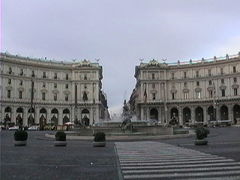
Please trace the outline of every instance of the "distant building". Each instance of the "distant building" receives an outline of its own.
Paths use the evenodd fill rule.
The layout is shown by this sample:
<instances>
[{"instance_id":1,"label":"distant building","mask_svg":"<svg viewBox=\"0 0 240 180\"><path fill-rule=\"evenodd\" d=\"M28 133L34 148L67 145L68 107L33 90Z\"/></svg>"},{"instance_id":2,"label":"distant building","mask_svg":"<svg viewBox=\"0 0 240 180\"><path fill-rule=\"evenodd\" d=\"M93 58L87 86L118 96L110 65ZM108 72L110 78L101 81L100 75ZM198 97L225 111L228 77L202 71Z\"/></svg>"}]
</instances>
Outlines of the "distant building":
<instances>
[{"instance_id":1,"label":"distant building","mask_svg":"<svg viewBox=\"0 0 240 180\"><path fill-rule=\"evenodd\" d=\"M110 117L109 116L106 96L102 91L102 67L97 63L92 63L86 60L74 63L53 61L45 59L36 59L11 55L3 53L1 53L0 60L0 97L0 121L12 122L16 124L23 123L23 125L42 124L42 125L50 123L57 125L61 125L67 122L73 122L77 120L87 126Z\"/></svg>"},{"instance_id":2,"label":"distant building","mask_svg":"<svg viewBox=\"0 0 240 180\"><path fill-rule=\"evenodd\" d=\"M239 86L240 82L240 54L232 56L227 56L223 58L204 59L197 61L182 62L178 61L178 63L160 63L155 60L152 60L148 63L142 63L138 66L136 66L135 75L137 82L129 101L131 107L131 111L136 115L138 120L156 120L160 123L165 124L173 124L186 125L199 123L208 124L209 122L229 120L235 124L238 120L240 123L240 90Z\"/></svg>"}]
</instances>

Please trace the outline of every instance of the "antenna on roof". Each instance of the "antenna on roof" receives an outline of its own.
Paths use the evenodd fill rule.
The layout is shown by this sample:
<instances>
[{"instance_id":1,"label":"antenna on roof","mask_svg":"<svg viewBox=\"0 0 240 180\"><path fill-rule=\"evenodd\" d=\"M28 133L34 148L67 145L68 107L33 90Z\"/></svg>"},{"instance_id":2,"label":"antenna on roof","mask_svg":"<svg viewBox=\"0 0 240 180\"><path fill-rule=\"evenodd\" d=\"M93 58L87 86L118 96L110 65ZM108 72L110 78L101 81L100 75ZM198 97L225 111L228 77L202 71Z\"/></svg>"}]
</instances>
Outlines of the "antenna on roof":
<instances>
[{"instance_id":1,"label":"antenna on roof","mask_svg":"<svg viewBox=\"0 0 240 180\"><path fill-rule=\"evenodd\" d=\"M145 59L141 58L138 60L142 63L144 60Z\"/></svg>"},{"instance_id":2,"label":"antenna on roof","mask_svg":"<svg viewBox=\"0 0 240 180\"><path fill-rule=\"evenodd\" d=\"M100 58L96 59L95 59L97 63L100 61Z\"/></svg>"}]
</instances>

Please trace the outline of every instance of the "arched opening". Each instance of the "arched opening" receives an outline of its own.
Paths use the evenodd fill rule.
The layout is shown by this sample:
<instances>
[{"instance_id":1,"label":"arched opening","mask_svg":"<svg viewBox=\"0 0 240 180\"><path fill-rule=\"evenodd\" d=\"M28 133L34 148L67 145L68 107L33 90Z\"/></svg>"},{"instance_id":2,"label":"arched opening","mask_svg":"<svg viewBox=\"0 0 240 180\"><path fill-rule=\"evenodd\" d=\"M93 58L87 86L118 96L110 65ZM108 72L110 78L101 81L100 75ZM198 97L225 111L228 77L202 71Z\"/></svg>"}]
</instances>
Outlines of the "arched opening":
<instances>
[{"instance_id":1,"label":"arched opening","mask_svg":"<svg viewBox=\"0 0 240 180\"><path fill-rule=\"evenodd\" d=\"M70 121L70 113L69 109L64 109L63 112L63 124L64 124Z\"/></svg>"},{"instance_id":2,"label":"arched opening","mask_svg":"<svg viewBox=\"0 0 240 180\"><path fill-rule=\"evenodd\" d=\"M10 107L6 107L4 113L5 111L4 123L5 128L7 124L11 123L11 117L12 111Z\"/></svg>"},{"instance_id":3,"label":"arched opening","mask_svg":"<svg viewBox=\"0 0 240 180\"><path fill-rule=\"evenodd\" d=\"M201 107L197 107L195 110L195 112L196 122L201 123L202 123L204 119L203 110Z\"/></svg>"},{"instance_id":4,"label":"arched opening","mask_svg":"<svg viewBox=\"0 0 240 180\"><path fill-rule=\"evenodd\" d=\"M40 130L43 130L45 125L47 124L47 112L45 108L41 108L43 109L40 109L40 119L39 120L40 124L39 122L40 128Z\"/></svg>"},{"instance_id":5,"label":"arched opening","mask_svg":"<svg viewBox=\"0 0 240 180\"><path fill-rule=\"evenodd\" d=\"M35 109L34 108L30 108L28 111L28 126L34 125L35 123Z\"/></svg>"},{"instance_id":6,"label":"arched opening","mask_svg":"<svg viewBox=\"0 0 240 180\"><path fill-rule=\"evenodd\" d=\"M58 111L55 107L53 110L52 108L51 115L51 124L57 126L58 124Z\"/></svg>"},{"instance_id":7,"label":"arched opening","mask_svg":"<svg viewBox=\"0 0 240 180\"><path fill-rule=\"evenodd\" d=\"M208 116L208 120L211 121L216 121L216 115L215 110L213 106L209 106L207 110Z\"/></svg>"},{"instance_id":8,"label":"arched opening","mask_svg":"<svg viewBox=\"0 0 240 180\"><path fill-rule=\"evenodd\" d=\"M18 107L16 111L17 115L16 119L16 123L18 126L22 126L23 124L23 109L24 108L20 107L19 108Z\"/></svg>"},{"instance_id":9,"label":"arched opening","mask_svg":"<svg viewBox=\"0 0 240 180\"><path fill-rule=\"evenodd\" d=\"M178 109L176 108L172 108L171 111L171 118L169 124L173 125L177 125L179 122L178 113Z\"/></svg>"},{"instance_id":10,"label":"arched opening","mask_svg":"<svg viewBox=\"0 0 240 180\"><path fill-rule=\"evenodd\" d=\"M234 105L233 110L234 122L235 124L240 123L240 105L236 105L238 104Z\"/></svg>"},{"instance_id":11,"label":"arched opening","mask_svg":"<svg viewBox=\"0 0 240 180\"><path fill-rule=\"evenodd\" d=\"M186 107L183 109L183 124L185 125L189 125L191 118L191 112L190 108Z\"/></svg>"},{"instance_id":12,"label":"arched opening","mask_svg":"<svg viewBox=\"0 0 240 180\"><path fill-rule=\"evenodd\" d=\"M150 118L151 120L155 120L158 121L158 110L156 108L152 108L150 111Z\"/></svg>"},{"instance_id":13,"label":"arched opening","mask_svg":"<svg viewBox=\"0 0 240 180\"><path fill-rule=\"evenodd\" d=\"M223 120L229 120L228 115L228 107L224 105L220 108L220 119Z\"/></svg>"},{"instance_id":14,"label":"arched opening","mask_svg":"<svg viewBox=\"0 0 240 180\"><path fill-rule=\"evenodd\" d=\"M89 119L90 115L89 117L90 114L88 109L83 109L82 112L82 124L85 126L89 126L90 124L90 120Z\"/></svg>"}]
</instances>

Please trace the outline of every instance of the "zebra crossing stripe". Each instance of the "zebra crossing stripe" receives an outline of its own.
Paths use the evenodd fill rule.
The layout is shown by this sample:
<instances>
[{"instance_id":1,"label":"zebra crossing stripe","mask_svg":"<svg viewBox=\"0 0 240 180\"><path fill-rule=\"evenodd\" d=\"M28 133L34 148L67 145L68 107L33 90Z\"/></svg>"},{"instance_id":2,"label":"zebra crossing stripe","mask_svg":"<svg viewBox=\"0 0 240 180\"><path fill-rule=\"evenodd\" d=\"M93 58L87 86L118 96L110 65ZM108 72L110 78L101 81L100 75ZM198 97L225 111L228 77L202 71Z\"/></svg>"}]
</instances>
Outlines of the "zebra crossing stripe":
<instances>
[{"instance_id":1,"label":"zebra crossing stripe","mask_svg":"<svg viewBox=\"0 0 240 180\"><path fill-rule=\"evenodd\" d=\"M227 167L215 167L201 168L197 168L181 169L165 169L149 170L150 169L146 170L123 170L123 174L136 173L159 173L174 172L172 173L184 172L189 171L187 172L202 171L214 171L223 170L221 171L228 170L240 170L240 166L235 166L229 167L229 166Z\"/></svg>"},{"instance_id":2,"label":"zebra crossing stripe","mask_svg":"<svg viewBox=\"0 0 240 180\"><path fill-rule=\"evenodd\" d=\"M230 166L240 165L240 162L234 162L232 163L219 163L203 164L197 164L181 165L169 165L155 166L157 165L153 166L133 166L127 167L129 166L123 167L122 166L122 170L129 169L161 169L159 168L163 169L174 168L172 169L177 168L181 168L198 167L209 167L226 166L227 164L228 168Z\"/></svg>"},{"instance_id":3,"label":"zebra crossing stripe","mask_svg":"<svg viewBox=\"0 0 240 180\"><path fill-rule=\"evenodd\" d=\"M240 171L238 170L234 171L230 171L224 172L225 171L218 172L214 172L192 173L188 172L184 173L177 173L159 174L148 174L128 175L124 175L124 179L138 179L159 178L175 178L182 177L180 178L189 177L193 177L210 176L219 176L219 175L223 176L238 175L238 180L240 177Z\"/></svg>"},{"instance_id":4,"label":"zebra crossing stripe","mask_svg":"<svg viewBox=\"0 0 240 180\"><path fill-rule=\"evenodd\" d=\"M209 160L203 161L205 160L192 161L188 161L172 162L163 162L149 163L145 162L147 163L144 162L132 163L121 163L121 166L140 166L155 165L164 165L179 164L191 164L206 163L222 162L232 162L235 160L229 159L218 159L216 160Z\"/></svg>"},{"instance_id":5,"label":"zebra crossing stripe","mask_svg":"<svg viewBox=\"0 0 240 180\"><path fill-rule=\"evenodd\" d=\"M236 162L232 159L227 159L227 158L200 152L198 151L175 146L157 142L145 141L147 142L120 142L116 143L116 147L123 176L124 179L148 179L152 178L161 179L170 179L175 178L187 180L188 179L192 179L196 180L199 179L218 180L229 179L231 180L240 179L240 162Z\"/></svg>"},{"instance_id":6,"label":"zebra crossing stripe","mask_svg":"<svg viewBox=\"0 0 240 180\"><path fill-rule=\"evenodd\" d=\"M212 157L214 158L207 157L204 157L200 158L179 158L179 160L173 159L154 159L150 160L146 159L147 160L143 162L148 163L163 162L172 162L187 161L185 160L190 161L205 160L210 160L225 159L224 157L214 157L216 158ZM135 163L142 162L136 158L135 159L129 160L120 160L121 163Z\"/></svg>"}]
</instances>

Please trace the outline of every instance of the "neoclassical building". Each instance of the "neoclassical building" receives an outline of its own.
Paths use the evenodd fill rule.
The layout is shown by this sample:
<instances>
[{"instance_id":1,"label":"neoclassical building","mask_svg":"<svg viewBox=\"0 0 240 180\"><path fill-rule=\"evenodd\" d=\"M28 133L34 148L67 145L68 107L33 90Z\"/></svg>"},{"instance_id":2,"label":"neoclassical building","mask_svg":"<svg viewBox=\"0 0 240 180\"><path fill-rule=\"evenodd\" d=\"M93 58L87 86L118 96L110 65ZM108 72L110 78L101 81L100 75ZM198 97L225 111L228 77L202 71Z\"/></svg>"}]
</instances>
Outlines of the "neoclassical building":
<instances>
[{"instance_id":1,"label":"neoclassical building","mask_svg":"<svg viewBox=\"0 0 240 180\"><path fill-rule=\"evenodd\" d=\"M212 59L203 59L196 61L191 60L187 62L167 63L160 63L156 60L152 60L148 63L142 63L135 68L136 85L133 91L129 101L132 112L136 115L138 120L149 120L153 119L163 124L175 124L186 125L200 123L207 124L212 121L230 121L234 123L240 122L240 53L237 55L227 56L219 58L215 57Z\"/></svg>"},{"instance_id":2,"label":"neoclassical building","mask_svg":"<svg viewBox=\"0 0 240 180\"><path fill-rule=\"evenodd\" d=\"M42 125L50 123L57 125L61 125L67 122L74 122L78 121L88 126L105 119L109 118L106 95L102 90L102 67L97 63L92 63L86 60L78 62L61 62L44 59L36 59L3 53L1 53L0 60L0 118L1 122L7 121L17 124L22 123L29 126L33 124L38 124Z\"/></svg>"}]
</instances>

